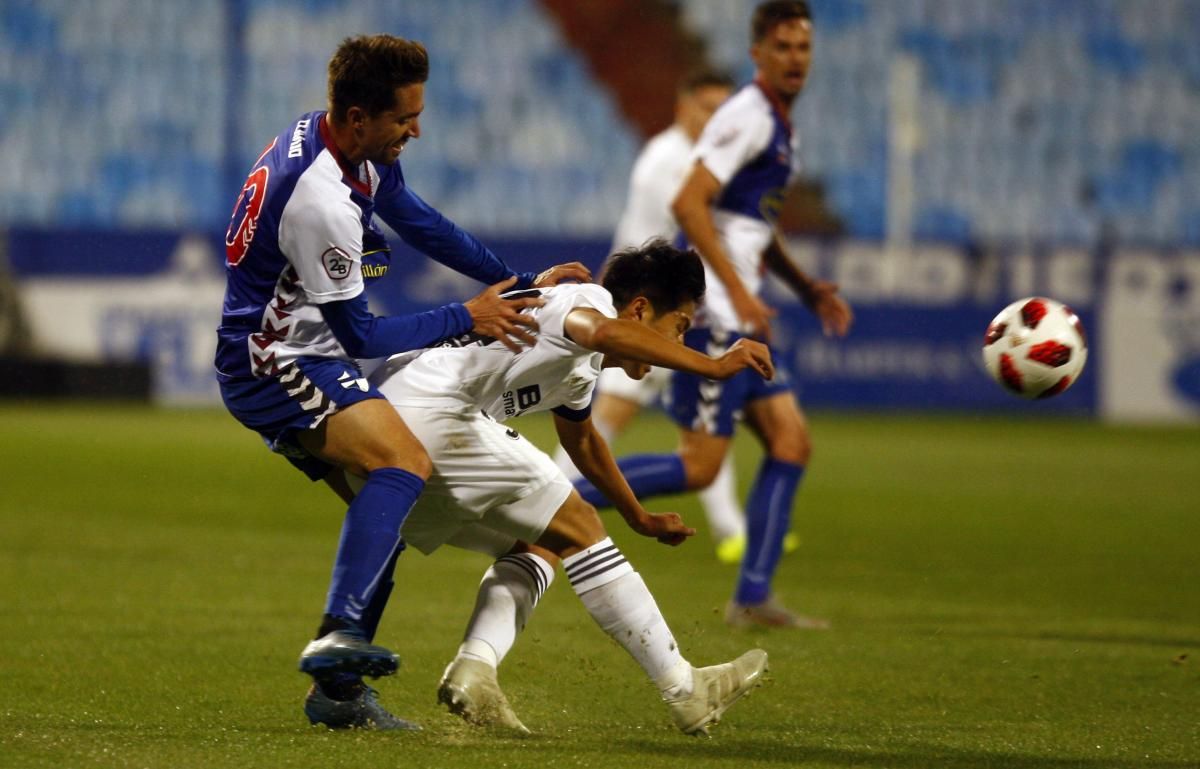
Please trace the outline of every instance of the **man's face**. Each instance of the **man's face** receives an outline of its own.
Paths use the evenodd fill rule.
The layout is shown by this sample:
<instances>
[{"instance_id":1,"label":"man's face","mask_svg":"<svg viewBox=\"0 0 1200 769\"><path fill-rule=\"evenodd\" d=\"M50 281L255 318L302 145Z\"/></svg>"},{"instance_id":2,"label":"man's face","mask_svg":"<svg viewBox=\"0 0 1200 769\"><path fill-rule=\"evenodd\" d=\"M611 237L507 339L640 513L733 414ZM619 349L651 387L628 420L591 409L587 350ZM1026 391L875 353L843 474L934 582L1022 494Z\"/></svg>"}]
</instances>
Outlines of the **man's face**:
<instances>
[{"instance_id":1,"label":"man's face","mask_svg":"<svg viewBox=\"0 0 1200 769\"><path fill-rule=\"evenodd\" d=\"M700 86L691 92L681 94L677 103L676 120L693 141L698 138L704 126L716 110L730 96L730 89L720 85Z\"/></svg>"},{"instance_id":2,"label":"man's face","mask_svg":"<svg viewBox=\"0 0 1200 769\"><path fill-rule=\"evenodd\" d=\"M418 83L397 88L395 92L395 102L392 108L373 116L363 116L355 126L358 143L368 160L380 165L390 165L397 160L409 139L420 136L419 116L423 109L423 98L424 84Z\"/></svg>"},{"instance_id":3,"label":"man's face","mask_svg":"<svg viewBox=\"0 0 1200 769\"><path fill-rule=\"evenodd\" d=\"M751 55L763 80L767 86L788 100L794 99L803 89L811 63L812 47L812 32L811 21L804 19L793 19L778 24L760 41L751 46Z\"/></svg>"},{"instance_id":4,"label":"man's face","mask_svg":"<svg viewBox=\"0 0 1200 769\"><path fill-rule=\"evenodd\" d=\"M671 343L682 343L684 333L691 327L696 307L695 302L689 300L674 310L658 316L647 301L641 309L630 314L630 319L639 321ZM640 380L648 374L651 367L639 361L621 359L618 364L632 380Z\"/></svg>"}]
</instances>

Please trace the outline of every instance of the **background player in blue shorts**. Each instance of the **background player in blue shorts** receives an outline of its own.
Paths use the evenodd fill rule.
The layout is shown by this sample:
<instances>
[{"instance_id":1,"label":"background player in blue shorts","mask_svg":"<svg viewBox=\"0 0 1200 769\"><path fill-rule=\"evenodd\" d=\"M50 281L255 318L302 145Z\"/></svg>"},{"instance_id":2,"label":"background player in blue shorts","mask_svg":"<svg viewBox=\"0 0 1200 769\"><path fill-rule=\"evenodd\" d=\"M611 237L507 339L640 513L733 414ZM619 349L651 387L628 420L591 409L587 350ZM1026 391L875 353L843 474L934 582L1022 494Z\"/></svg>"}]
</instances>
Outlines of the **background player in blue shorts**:
<instances>
[{"instance_id":1,"label":"background player in blue shorts","mask_svg":"<svg viewBox=\"0 0 1200 769\"><path fill-rule=\"evenodd\" d=\"M500 290L591 278L582 264L559 265L539 275L515 273L479 242L422 201L407 185L398 158L409 140L418 136L429 57L421 44L387 35L347 38L334 54L328 66L328 110L306 113L272 141L255 162L236 205L226 237L227 285L215 363L223 400L233 415L314 480L326 480L348 503L324 614L316 638L301 653L300 668L316 679L305 705L310 719L334 726L370 725L397 728L412 726L386 712L360 678L394 673L399 661L391 651L371 643L391 586L392 575L401 547L399 529L431 470L427 454L396 413L364 377L355 359L381 358L472 331L497 338L513 350L532 341L522 309L537 303L536 299L502 300ZM363 284L390 269L390 251L373 215L377 214L406 241L440 262L492 286L474 299L415 315L379 318L369 312ZM356 497L347 489L342 470L366 480Z\"/></svg>"},{"instance_id":2,"label":"background player in blue shorts","mask_svg":"<svg viewBox=\"0 0 1200 769\"><path fill-rule=\"evenodd\" d=\"M808 5L800 0L770 0L757 6L751 24L751 54L757 69L755 80L724 103L707 123L693 154L693 169L671 207L685 235L704 259L708 289L694 328L684 338L689 347L714 355L745 334L769 341L771 310L759 297L763 266L777 274L821 320L827 334L845 335L853 317L834 284L808 277L789 260L774 224L784 190L795 171L798 143L788 113L804 86L811 59L812 24ZM826 627L828 622L790 612L773 595L771 585L790 523L792 503L810 457L811 444L807 423L781 366L770 383L745 374L720 383L681 373L673 374L671 417L681 426L681 446L677 454L630 456L619 463L639 497L704 488L713 481L729 448L736 416L743 415L766 451L746 505L747 544L735 593L727 608L726 620L734 626ZM602 504L603 496L589 483L578 484L586 500Z\"/></svg>"}]
</instances>

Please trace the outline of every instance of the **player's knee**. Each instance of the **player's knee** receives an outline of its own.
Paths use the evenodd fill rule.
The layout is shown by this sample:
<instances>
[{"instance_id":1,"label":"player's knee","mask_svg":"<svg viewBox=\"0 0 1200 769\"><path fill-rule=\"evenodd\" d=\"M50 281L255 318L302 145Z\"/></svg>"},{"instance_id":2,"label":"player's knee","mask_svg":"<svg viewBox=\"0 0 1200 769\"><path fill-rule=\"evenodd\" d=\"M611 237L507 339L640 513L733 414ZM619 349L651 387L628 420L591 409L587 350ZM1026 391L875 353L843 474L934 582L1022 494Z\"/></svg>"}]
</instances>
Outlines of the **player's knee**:
<instances>
[{"instance_id":1,"label":"player's knee","mask_svg":"<svg viewBox=\"0 0 1200 769\"><path fill-rule=\"evenodd\" d=\"M788 431L782 431L773 437L767 447L767 452L772 459L798 465L807 465L811 459L812 451L812 444L809 432L803 429Z\"/></svg>"},{"instance_id":2,"label":"player's knee","mask_svg":"<svg viewBox=\"0 0 1200 769\"><path fill-rule=\"evenodd\" d=\"M705 489L713 483L719 472L723 461L724 456L700 456L692 454L682 456L685 476L686 489L692 491Z\"/></svg>"},{"instance_id":3,"label":"player's knee","mask_svg":"<svg viewBox=\"0 0 1200 769\"><path fill-rule=\"evenodd\" d=\"M572 493L555 514L536 545L549 551L559 558L568 557L604 539L607 535L596 508L582 499L577 493Z\"/></svg>"},{"instance_id":4,"label":"player's knee","mask_svg":"<svg viewBox=\"0 0 1200 769\"><path fill-rule=\"evenodd\" d=\"M424 447L415 441L402 441L399 445L389 442L378 444L367 451L362 463L366 472L377 469L392 468L404 470L426 481L432 472L432 462Z\"/></svg>"}]
</instances>

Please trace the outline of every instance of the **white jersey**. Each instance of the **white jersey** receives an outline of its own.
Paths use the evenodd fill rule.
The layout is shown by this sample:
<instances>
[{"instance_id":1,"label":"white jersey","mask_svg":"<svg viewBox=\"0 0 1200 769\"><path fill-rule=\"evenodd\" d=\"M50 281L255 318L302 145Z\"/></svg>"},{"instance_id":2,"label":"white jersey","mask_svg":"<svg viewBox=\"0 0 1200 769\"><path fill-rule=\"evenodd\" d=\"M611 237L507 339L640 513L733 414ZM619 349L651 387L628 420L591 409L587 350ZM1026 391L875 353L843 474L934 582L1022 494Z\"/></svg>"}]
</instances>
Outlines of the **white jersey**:
<instances>
[{"instance_id":1,"label":"white jersey","mask_svg":"<svg viewBox=\"0 0 1200 769\"><path fill-rule=\"evenodd\" d=\"M591 308L612 319L617 316L610 293L597 284L566 284L539 290L545 305L527 311L539 324L535 344L515 354L497 340L464 338L437 348L395 356L371 375L371 380L394 406L465 410L481 410L501 422L521 414L558 408L579 412L589 407L603 356L572 341L563 333L566 315L576 308Z\"/></svg>"},{"instance_id":2,"label":"white jersey","mask_svg":"<svg viewBox=\"0 0 1200 769\"><path fill-rule=\"evenodd\" d=\"M713 220L723 247L742 283L751 294L758 295L762 281L762 255L773 238L775 220L783 190L798 172L799 140L789 123L757 84L750 84L740 90L717 110L706 125L693 151L692 160L702 163L723 186L713 209ZM724 285L706 262L706 295L696 317L696 326L707 326L720 331L744 331Z\"/></svg>"},{"instance_id":3,"label":"white jersey","mask_svg":"<svg viewBox=\"0 0 1200 769\"><path fill-rule=\"evenodd\" d=\"M632 169L627 200L616 230L612 247L613 252L630 247L640 246L650 239L658 236L672 241L680 229L671 210L671 206L693 164L691 155L694 144L682 127L675 124L650 139L640 153Z\"/></svg>"}]
</instances>

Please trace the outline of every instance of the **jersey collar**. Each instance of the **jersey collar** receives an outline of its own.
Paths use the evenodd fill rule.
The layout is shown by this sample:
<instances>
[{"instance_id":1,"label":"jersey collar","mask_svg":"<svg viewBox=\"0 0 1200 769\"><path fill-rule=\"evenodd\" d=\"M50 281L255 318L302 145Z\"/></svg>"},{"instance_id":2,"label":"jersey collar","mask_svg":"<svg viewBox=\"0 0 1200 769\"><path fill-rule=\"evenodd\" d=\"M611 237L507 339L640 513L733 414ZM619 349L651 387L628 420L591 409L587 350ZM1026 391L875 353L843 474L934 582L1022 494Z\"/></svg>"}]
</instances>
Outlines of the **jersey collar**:
<instances>
[{"instance_id":1,"label":"jersey collar","mask_svg":"<svg viewBox=\"0 0 1200 769\"><path fill-rule=\"evenodd\" d=\"M328 127L326 114L322 114L318 119L318 129L322 142L333 157L343 172L343 179L355 190L369 197L372 193L369 181L370 176L368 170L368 181L364 182L358 178L359 169L350 165L338 148Z\"/></svg>"},{"instance_id":2,"label":"jersey collar","mask_svg":"<svg viewBox=\"0 0 1200 769\"><path fill-rule=\"evenodd\" d=\"M761 77L756 76L754 80L755 87L758 87L786 128L789 134L793 131L788 109L781 98L771 89Z\"/></svg>"}]
</instances>

